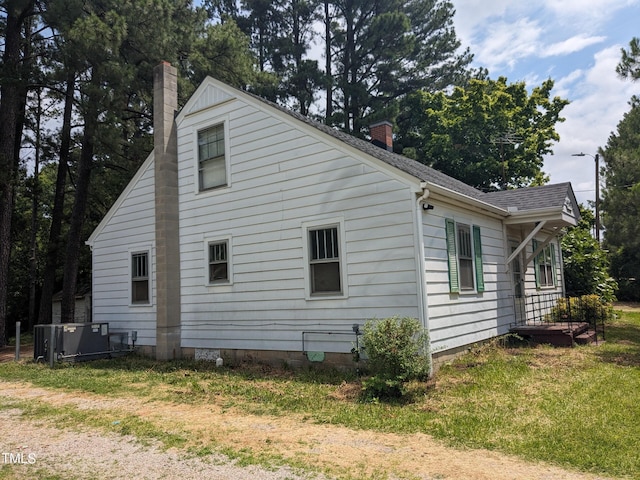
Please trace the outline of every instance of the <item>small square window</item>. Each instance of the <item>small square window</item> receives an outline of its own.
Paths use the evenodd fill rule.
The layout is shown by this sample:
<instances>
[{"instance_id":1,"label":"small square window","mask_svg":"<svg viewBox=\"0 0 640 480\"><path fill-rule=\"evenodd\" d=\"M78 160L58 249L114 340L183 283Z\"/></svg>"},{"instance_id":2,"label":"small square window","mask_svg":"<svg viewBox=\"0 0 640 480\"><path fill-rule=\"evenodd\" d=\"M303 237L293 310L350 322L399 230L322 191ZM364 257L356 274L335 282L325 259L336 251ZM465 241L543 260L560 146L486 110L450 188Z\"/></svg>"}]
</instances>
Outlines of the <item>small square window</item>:
<instances>
[{"instance_id":1,"label":"small square window","mask_svg":"<svg viewBox=\"0 0 640 480\"><path fill-rule=\"evenodd\" d=\"M209 283L229 283L228 241L223 241L221 242L215 242L209 243Z\"/></svg>"}]
</instances>

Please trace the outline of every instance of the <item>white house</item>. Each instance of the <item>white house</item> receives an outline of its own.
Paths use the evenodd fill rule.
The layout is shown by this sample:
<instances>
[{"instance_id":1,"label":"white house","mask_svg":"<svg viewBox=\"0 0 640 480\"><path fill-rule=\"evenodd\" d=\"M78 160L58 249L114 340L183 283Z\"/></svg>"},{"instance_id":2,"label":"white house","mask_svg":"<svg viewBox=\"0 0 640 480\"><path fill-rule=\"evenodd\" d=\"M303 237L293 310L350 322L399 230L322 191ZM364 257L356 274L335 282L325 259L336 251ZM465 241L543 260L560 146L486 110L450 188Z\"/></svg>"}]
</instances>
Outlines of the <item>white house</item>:
<instances>
[{"instance_id":1,"label":"white house","mask_svg":"<svg viewBox=\"0 0 640 480\"><path fill-rule=\"evenodd\" d=\"M429 331L433 355L444 356L506 332L519 315L522 296L545 292L563 293L562 261L558 238L564 226L576 225L579 213L570 183L486 194L420 163L390 152L391 126L383 122L372 129L373 142L362 141L208 77L177 114L176 70L166 62L155 68L155 148L89 239L93 257L93 321L109 322L111 331L137 331L137 344L162 359L184 356L273 359L296 363L312 360L347 361L356 338L354 331L370 319L401 315L417 318Z\"/></svg>"}]
</instances>

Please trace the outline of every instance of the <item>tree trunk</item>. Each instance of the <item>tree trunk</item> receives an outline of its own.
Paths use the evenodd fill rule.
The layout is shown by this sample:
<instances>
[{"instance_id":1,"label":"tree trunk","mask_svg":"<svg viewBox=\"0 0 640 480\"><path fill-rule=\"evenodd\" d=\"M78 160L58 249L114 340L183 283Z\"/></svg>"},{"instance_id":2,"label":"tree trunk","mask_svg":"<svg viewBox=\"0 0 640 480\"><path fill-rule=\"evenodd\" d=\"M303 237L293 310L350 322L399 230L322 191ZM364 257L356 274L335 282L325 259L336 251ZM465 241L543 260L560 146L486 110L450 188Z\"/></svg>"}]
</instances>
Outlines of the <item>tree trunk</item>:
<instances>
[{"instance_id":1,"label":"tree trunk","mask_svg":"<svg viewBox=\"0 0 640 480\"><path fill-rule=\"evenodd\" d=\"M23 44L22 26L34 7L32 1L16 0L6 2L6 15L4 33L4 51L2 61L2 82L0 86L0 346L4 346L7 326L7 304L9 273L9 262L11 250L11 226L19 152L15 150L21 135L21 128L25 102L26 88L21 73L21 48Z\"/></svg>"},{"instance_id":2,"label":"tree trunk","mask_svg":"<svg viewBox=\"0 0 640 480\"><path fill-rule=\"evenodd\" d=\"M41 90L38 90L37 97L38 102L37 106L35 132L35 143L33 183L32 190L32 210L31 227L30 250L29 296L29 306L27 327L27 331L30 331L36 321L38 264L37 259L37 234L39 223L39 176L41 141L40 142L42 107Z\"/></svg>"},{"instance_id":3,"label":"tree trunk","mask_svg":"<svg viewBox=\"0 0 640 480\"><path fill-rule=\"evenodd\" d=\"M75 71L69 70L67 74L62 130L54 200L45 264L38 320L39 324L52 324L52 302L56 281L56 271L61 262L62 252L60 239L64 212L64 203L67 173L70 154L71 134L71 126L75 85Z\"/></svg>"},{"instance_id":4,"label":"tree trunk","mask_svg":"<svg viewBox=\"0 0 640 480\"><path fill-rule=\"evenodd\" d=\"M63 287L61 303L61 323L74 323L75 315L75 299L82 229L84 223L87 204L94 151L94 142L98 123L97 114L97 106L98 100L89 96L87 103L87 110L84 116L85 122L82 145L77 174L76 189L70 224L65 260Z\"/></svg>"},{"instance_id":5,"label":"tree trunk","mask_svg":"<svg viewBox=\"0 0 640 480\"><path fill-rule=\"evenodd\" d=\"M333 95L332 97L333 90L332 67L331 42L331 27L330 4L329 0L324 0L325 24L325 62L326 90L326 102L325 123L330 124L333 113Z\"/></svg>"}]
</instances>

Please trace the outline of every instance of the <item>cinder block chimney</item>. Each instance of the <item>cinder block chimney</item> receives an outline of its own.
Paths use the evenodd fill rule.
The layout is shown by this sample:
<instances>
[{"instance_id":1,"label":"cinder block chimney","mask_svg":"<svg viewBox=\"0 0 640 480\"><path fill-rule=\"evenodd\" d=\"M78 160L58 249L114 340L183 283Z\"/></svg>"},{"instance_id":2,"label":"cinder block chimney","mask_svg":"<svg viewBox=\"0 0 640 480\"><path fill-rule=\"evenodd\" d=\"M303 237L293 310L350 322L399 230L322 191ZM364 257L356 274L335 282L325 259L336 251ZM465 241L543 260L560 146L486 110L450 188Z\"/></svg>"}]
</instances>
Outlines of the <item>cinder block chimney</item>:
<instances>
[{"instance_id":1,"label":"cinder block chimney","mask_svg":"<svg viewBox=\"0 0 640 480\"><path fill-rule=\"evenodd\" d=\"M163 62L154 68L154 100L153 109L155 188L155 242L156 276L155 280L156 292L156 355L157 360L166 360L181 357L181 324L179 234L177 136L174 118L177 108L177 70L167 62Z\"/></svg>"},{"instance_id":2,"label":"cinder block chimney","mask_svg":"<svg viewBox=\"0 0 640 480\"><path fill-rule=\"evenodd\" d=\"M388 121L383 121L370 125L370 134L372 143L377 146L387 150L388 151L393 151L392 124Z\"/></svg>"}]
</instances>

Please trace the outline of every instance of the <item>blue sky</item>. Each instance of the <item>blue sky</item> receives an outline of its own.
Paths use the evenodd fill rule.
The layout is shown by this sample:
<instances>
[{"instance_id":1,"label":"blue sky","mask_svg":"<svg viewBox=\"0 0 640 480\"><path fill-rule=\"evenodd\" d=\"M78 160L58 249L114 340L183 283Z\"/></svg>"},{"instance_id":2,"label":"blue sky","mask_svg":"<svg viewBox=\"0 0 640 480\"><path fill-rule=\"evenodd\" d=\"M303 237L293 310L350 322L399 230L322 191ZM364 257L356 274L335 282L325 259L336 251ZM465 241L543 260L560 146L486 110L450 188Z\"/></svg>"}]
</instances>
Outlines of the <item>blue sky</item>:
<instances>
[{"instance_id":1,"label":"blue sky","mask_svg":"<svg viewBox=\"0 0 640 480\"><path fill-rule=\"evenodd\" d=\"M620 49L627 46L633 36L640 37L640 0L451 0L457 12L454 18L456 32L464 47L469 47L474 55L474 65L488 68L490 77L506 76L510 82L525 81L530 88L549 78L555 81L554 93L572 102L561 112L566 122L556 125L561 140L553 146L554 155L545 157L544 171L550 175L552 183L571 181L579 203L585 203L595 197L595 171L593 157L572 157L574 153L583 152L593 156L606 144L608 138L629 108L628 102L632 95L640 95L640 82L634 83L618 78L615 68L620 59Z\"/></svg>"}]
</instances>

